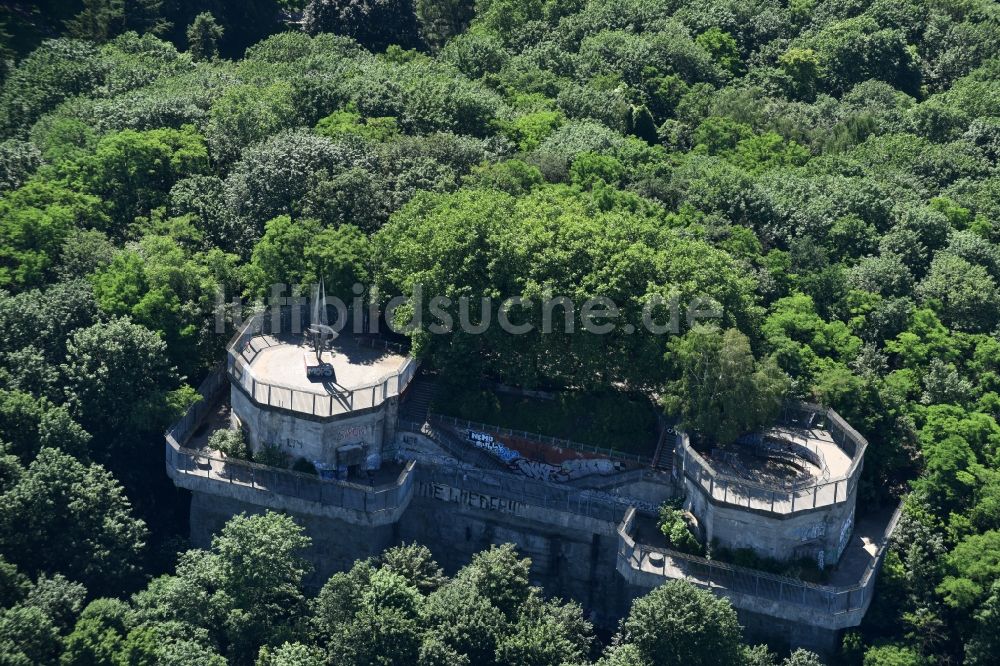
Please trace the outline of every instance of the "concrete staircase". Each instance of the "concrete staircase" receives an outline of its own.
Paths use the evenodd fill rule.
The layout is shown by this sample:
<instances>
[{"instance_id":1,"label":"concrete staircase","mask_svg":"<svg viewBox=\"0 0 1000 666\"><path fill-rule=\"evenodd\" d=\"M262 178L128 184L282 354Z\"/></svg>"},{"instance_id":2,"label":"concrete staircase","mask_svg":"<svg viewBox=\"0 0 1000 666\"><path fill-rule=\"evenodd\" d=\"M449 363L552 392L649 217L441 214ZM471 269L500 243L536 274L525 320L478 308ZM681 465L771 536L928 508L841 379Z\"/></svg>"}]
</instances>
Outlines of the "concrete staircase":
<instances>
[{"instance_id":1,"label":"concrete staircase","mask_svg":"<svg viewBox=\"0 0 1000 666\"><path fill-rule=\"evenodd\" d=\"M676 436L664 425L661 430L660 435L651 465L654 470L671 473L673 469L674 448L676 441Z\"/></svg>"},{"instance_id":2,"label":"concrete staircase","mask_svg":"<svg viewBox=\"0 0 1000 666\"><path fill-rule=\"evenodd\" d=\"M419 374L413 381L406 393L400 407L400 414L401 418L421 424L427 421L430 408L438 388L436 380L423 374Z\"/></svg>"}]
</instances>

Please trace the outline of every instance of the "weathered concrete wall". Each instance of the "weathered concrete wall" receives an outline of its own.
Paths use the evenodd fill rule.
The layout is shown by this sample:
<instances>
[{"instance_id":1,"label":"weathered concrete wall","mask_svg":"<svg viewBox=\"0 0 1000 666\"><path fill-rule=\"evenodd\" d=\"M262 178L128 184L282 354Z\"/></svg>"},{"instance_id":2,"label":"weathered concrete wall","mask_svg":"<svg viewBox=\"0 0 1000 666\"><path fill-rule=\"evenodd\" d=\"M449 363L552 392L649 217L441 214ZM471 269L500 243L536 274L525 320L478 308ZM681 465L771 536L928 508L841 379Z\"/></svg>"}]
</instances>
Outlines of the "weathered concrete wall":
<instances>
[{"instance_id":1,"label":"weathered concrete wall","mask_svg":"<svg viewBox=\"0 0 1000 666\"><path fill-rule=\"evenodd\" d=\"M314 542L306 556L315 568L307 583L313 587L319 587L334 573L349 569L356 560L377 555L398 541L395 524L379 526L357 525L336 519L291 511L285 511L301 525ZM210 547L212 536L217 533L232 516L241 513L256 514L266 512L270 508L232 498L195 492L192 496L190 519L190 536L193 546L204 548Z\"/></svg>"},{"instance_id":2,"label":"weathered concrete wall","mask_svg":"<svg viewBox=\"0 0 1000 666\"><path fill-rule=\"evenodd\" d=\"M841 630L833 630L802 623L796 622L737 608L737 616L744 629L744 641L751 644L768 643L773 649L781 651L802 648L815 652L831 664L840 646Z\"/></svg>"},{"instance_id":3,"label":"weathered concrete wall","mask_svg":"<svg viewBox=\"0 0 1000 666\"><path fill-rule=\"evenodd\" d=\"M379 526L357 525L333 518L285 510L303 526L314 543L307 556L316 570L310 584L318 587L335 572L348 569L358 559L376 555L392 545L416 542L427 546L450 575L469 562L472 556L492 544L515 543L522 555L532 559L532 582L545 588L546 594L578 600L594 621L611 629L627 608L630 599L623 579L615 573L617 539L612 525L594 521L587 530L586 520L581 528L539 507L529 507L534 518L515 515L505 500L482 495L460 503L447 496L428 490L425 482L423 496L415 496L400 520L395 524ZM243 512L260 514L269 508L235 498L194 492L191 507L191 540L195 546L206 547L230 517Z\"/></svg>"},{"instance_id":4,"label":"weathered concrete wall","mask_svg":"<svg viewBox=\"0 0 1000 666\"><path fill-rule=\"evenodd\" d=\"M318 419L274 409L259 410L240 389L232 389L233 412L245 428L254 447L274 443L293 455L332 461L337 446L361 441L386 455L420 448L417 458L431 465L422 478L418 470L403 483L391 503L373 510L368 501L350 503L354 495L330 499L324 489L315 501L289 496L280 479L262 473L249 479L205 468L188 453L168 447L167 472L178 486L192 490L191 537L195 545L205 547L231 516L244 512L257 513L272 509L292 515L314 540L308 555L316 568L309 584L319 587L335 572L350 568L356 560L376 555L391 546L405 542L425 543L450 574L491 544L513 542L532 562L532 580L550 594L578 600L595 623L609 629L628 611L631 601L664 582L660 575L632 569L622 571L617 528L622 516L609 517L618 507L617 499L600 498L595 511L591 494L610 490L600 484L567 500L563 491L522 488L521 494L508 492L517 486L487 475L468 481L476 475L419 435L396 438L395 428L398 400L394 398L377 408L341 418ZM630 481L612 489L616 496L654 505L683 487L687 494L689 509L699 517L708 537L733 548L748 547L776 558L790 557L804 547L817 549L833 562L851 535L855 495L840 504L784 516L711 502L699 488L675 475L673 482L657 483L657 479ZM718 588L708 579L713 591L731 597L750 640L766 639L774 645L804 646L829 656L837 646L840 627L856 625L868 606L840 615L819 610L803 612L782 603Z\"/></svg>"},{"instance_id":5,"label":"weathered concrete wall","mask_svg":"<svg viewBox=\"0 0 1000 666\"><path fill-rule=\"evenodd\" d=\"M279 476L266 474L250 483L246 473L237 476L237 482L226 482L227 473L224 468L219 476L209 477L204 472L186 473L168 468L168 474L177 486L191 491L195 496L204 495L231 502L233 506L255 507L263 511L272 510L299 516L312 516L367 527L391 525L399 521L411 501L415 484L409 476L402 484L384 492L372 493L363 488L326 484L306 475L297 475L307 482L324 489L321 497L302 492L300 497L288 494L296 491L296 476L286 474ZM284 484L278 489L285 492L275 492L270 485L276 481ZM197 519L192 509L191 524Z\"/></svg>"},{"instance_id":6,"label":"weathered concrete wall","mask_svg":"<svg viewBox=\"0 0 1000 666\"><path fill-rule=\"evenodd\" d=\"M839 647L842 630L821 627L790 619L760 613L735 605L746 600L745 595L736 595L745 598L739 599L729 598L733 603L740 623L744 628L744 641L749 644L767 643L772 649L783 651L802 647L815 652L827 661L833 659ZM623 591L626 598L622 605L626 610L633 600L649 593L652 588L646 586L626 583Z\"/></svg>"},{"instance_id":7,"label":"weathered concrete wall","mask_svg":"<svg viewBox=\"0 0 1000 666\"><path fill-rule=\"evenodd\" d=\"M594 621L610 628L627 609L628 598L624 589L624 581L614 574L616 551L616 538L606 533L557 525L547 522L522 518L502 510L454 504L434 497L414 497L399 527L400 538L407 542L419 542L428 546L445 570L452 574L470 561L472 556L493 544L514 543L522 555L531 558L532 582L543 587L548 594L577 600Z\"/></svg>"},{"instance_id":8,"label":"weathered concrete wall","mask_svg":"<svg viewBox=\"0 0 1000 666\"><path fill-rule=\"evenodd\" d=\"M393 398L375 408L356 415L330 419L319 419L272 408L262 409L256 406L243 391L234 386L231 390L232 413L246 433L248 442L254 451L265 445L276 446L294 458L301 457L311 461L319 461L334 465L336 461L336 449L343 445L361 443L366 444L370 453L380 453L384 442L394 438L394 426L387 429L386 422L396 423L397 398Z\"/></svg>"},{"instance_id":9,"label":"weathered concrete wall","mask_svg":"<svg viewBox=\"0 0 1000 666\"><path fill-rule=\"evenodd\" d=\"M701 487L685 477L686 500L684 505L698 520L707 541L729 549L749 548L761 555L781 560L806 556L819 560L822 565L830 565L837 561L852 532L857 489L844 502L815 509L782 515L758 511L711 501Z\"/></svg>"},{"instance_id":10,"label":"weathered concrete wall","mask_svg":"<svg viewBox=\"0 0 1000 666\"><path fill-rule=\"evenodd\" d=\"M619 618L627 614L632 601L663 582L661 576L633 571L621 574L616 524L560 512L507 497L496 496L489 487L473 491L423 479L418 474L414 492L403 514L393 523L374 526L353 524L335 517L285 510L305 527L314 544L307 555L316 569L309 583L317 588L335 572L350 568L357 559L376 555L394 544L417 542L426 545L450 575L469 562L472 556L493 544L512 543L532 562L532 582L543 587L548 594L577 600L596 625L613 630ZM814 626L825 619L796 608L745 595L729 594L751 641L767 641L778 648L787 645L806 647L831 656L840 638L838 629ZM194 545L206 546L230 516L243 512L262 512L269 508L252 502L252 496L221 496L202 492L212 487L207 485L194 492L191 508L191 535Z\"/></svg>"}]
</instances>

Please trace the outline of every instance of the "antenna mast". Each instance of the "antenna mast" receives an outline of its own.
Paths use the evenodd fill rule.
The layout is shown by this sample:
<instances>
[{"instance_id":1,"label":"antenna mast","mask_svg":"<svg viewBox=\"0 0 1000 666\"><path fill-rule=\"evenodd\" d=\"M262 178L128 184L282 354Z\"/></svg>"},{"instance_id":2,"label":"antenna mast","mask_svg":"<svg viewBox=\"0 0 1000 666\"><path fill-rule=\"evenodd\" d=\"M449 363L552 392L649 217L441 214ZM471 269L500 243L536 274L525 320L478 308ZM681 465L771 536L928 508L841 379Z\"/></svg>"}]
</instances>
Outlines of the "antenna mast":
<instances>
[{"instance_id":1,"label":"antenna mast","mask_svg":"<svg viewBox=\"0 0 1000 666\"><path fill-rule=\"evenodd\" d=\"M337 333L328 323L326 313L325 281L321 280L316 286L313 292L312 315L309 330L312 346L316 357L317 367L325 366L322 360L322 354L326 345L326 338L333 340L337 339Z\"/></svg>"}]
</instances>

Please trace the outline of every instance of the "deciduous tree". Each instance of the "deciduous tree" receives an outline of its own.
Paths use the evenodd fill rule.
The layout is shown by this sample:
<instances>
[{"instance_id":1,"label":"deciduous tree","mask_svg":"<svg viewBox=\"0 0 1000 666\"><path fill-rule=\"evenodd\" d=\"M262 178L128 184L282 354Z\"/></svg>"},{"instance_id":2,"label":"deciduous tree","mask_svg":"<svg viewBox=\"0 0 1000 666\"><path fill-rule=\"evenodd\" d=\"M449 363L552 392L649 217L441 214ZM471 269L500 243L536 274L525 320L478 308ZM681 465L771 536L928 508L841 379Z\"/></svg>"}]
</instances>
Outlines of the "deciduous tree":
<instances>
[{"instance_id":1,"label":"deciduous tree","mask_svg":"<svg viewBox=\"0 0 1000 666\"><path fill-rule=\"evenodd\" d=\"M686 334L669 342L668 358L673 376L663 400L667 411L680 418L682 425L707 441L722 444L732 443L739 436L771 423L777 415L788 387L788 378L770 357L758 362L754 357L747 338L734 328L721 332L716 328L697 324Z\"/></svg>"}]
</instances>

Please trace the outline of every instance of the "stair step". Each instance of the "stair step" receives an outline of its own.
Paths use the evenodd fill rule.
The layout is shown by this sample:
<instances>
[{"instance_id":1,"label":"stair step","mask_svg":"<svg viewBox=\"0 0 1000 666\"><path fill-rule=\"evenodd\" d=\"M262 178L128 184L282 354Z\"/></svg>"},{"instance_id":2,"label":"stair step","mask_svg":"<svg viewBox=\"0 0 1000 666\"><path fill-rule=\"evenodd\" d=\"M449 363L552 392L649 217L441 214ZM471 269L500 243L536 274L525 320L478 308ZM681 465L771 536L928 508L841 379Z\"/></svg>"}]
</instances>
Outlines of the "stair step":
<instances>
[{"instance_id":1,"label":"stair step","mask_svg":"<svg viewBox=\"0 0 1000 666\"><path fill-rule=\"evenodd\" d=\"M412 420L423 421L429 412L438 387L434 381L429 379L425 376L421 375L414 380L403 399L401 406L401 412Z\"/></svg>"},{"instance_id":2,"label":"stair step","mask_svg":"<svg viewBox=\"0 0 1000 666\"><path fill-rule=\"evenodd\" d=\"M667 433L665 427L660 436L653 458L651 465L652 468L663 471L672 471L673 467L673 453L676 442L676 436Z\"/></svg>"}]
</instances>

